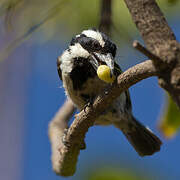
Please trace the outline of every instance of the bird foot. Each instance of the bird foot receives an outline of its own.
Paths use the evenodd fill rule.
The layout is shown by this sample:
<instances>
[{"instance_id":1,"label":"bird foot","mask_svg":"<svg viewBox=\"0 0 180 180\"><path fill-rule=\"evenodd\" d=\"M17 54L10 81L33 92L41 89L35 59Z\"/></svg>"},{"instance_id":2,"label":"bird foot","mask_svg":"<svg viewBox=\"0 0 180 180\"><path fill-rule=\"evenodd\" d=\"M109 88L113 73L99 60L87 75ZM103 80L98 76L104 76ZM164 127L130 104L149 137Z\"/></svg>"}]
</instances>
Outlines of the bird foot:
<instances>
[{"instance_id":1,"label":"bird foot","mask_svg":"<svg viewBox=\"0 0 180 180\"><path fill-rule=\"evenodd\" d=\"M86 108L92 108L93 107L94 99L95 98L89 98L87 101L87 102L83 108L83 109L86 114Z\"/></svg>"}]
</instances>

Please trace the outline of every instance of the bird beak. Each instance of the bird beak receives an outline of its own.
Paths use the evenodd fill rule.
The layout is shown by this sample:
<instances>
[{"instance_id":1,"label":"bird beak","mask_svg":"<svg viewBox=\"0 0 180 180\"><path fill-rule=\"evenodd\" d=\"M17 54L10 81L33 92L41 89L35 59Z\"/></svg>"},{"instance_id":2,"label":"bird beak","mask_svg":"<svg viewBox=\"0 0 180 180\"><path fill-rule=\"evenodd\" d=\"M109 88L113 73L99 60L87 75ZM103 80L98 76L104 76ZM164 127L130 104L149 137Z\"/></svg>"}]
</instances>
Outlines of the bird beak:
<instances>
[{"instance_id":1,"label":"bird beak","mask_svg":"<svg viewBox=\"0 0 180 180\"><path fill-rule=\"evenodd\" d=\"M95 69L96 71L100 65L105 64L109 67L111 72L111 76L115 75L114 74L114 61L113 57L110 53L106 54L102 54L94 52L93 54L92 52L92 58L94 58L90 61Z\"/></svg>"}]
</instances>

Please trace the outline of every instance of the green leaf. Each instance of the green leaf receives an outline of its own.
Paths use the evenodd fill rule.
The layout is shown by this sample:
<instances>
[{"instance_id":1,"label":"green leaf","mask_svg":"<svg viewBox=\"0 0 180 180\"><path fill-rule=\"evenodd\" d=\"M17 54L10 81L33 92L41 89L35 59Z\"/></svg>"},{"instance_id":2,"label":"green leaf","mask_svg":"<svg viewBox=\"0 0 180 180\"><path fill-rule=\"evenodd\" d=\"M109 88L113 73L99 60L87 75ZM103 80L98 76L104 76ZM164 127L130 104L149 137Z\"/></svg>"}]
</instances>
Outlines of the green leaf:
<instances>
[{"instance_id":1,"label":"green leaf","mask_svg":"<svg viewBox=\"0 0 180 180\"><path fill-rule=\"evenodd\" d=\"M177 106L171 98L172 97L168 97L168 104L166 108L166 111L165 111L163 119L160 124L160 129L164 136L168 139L174 137L179 130L180 128L180 111Z\"/></svg>"},{"instance_id":2,"label":"green leaf","mask_svg":"<svg viewBox=\"0 0 180 180\"><path fill-rule=\"evenodd\" d=\"M167 0L168 3L174 5L179 1L177 0Z\"/></svg>"},{"instance_id":3,"label":"green leaf","mask_svg":"<svg viewBox=\"0 0 180 180\"><path fill-rule=\"evenodd\" d=\"M146 180L144 179L148 180L149 179L146 175L146 178L145 176L141 174L141 175L137 172L130 170L132 169L121 170L112 168L108 167L110 168L106 168L98 169L94 172L87 178L85 179L92 180Z\"/></svg>"}]
</instances>

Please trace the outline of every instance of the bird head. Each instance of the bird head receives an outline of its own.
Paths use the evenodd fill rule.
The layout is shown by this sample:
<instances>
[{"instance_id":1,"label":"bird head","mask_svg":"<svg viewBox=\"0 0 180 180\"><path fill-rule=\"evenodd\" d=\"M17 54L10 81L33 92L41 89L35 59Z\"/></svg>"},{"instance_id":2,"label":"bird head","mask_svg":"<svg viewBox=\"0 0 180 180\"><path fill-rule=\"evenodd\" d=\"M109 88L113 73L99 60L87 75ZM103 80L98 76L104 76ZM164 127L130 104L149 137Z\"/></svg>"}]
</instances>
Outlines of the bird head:
<instances>
[{"instance_id":1,"label":"bird head","mask_svg":"<svg viewBox=\"0 0 180 180\"><path fill-rule=\"evenodd\" d=\"M69 48L64 52L60 58L61 60L65 60L66 68L66 69L71 66L73 59L73 64L83 63L87 62L91 64L95 71L97 72L98 67L101 65L106 65L110 68L110 72L113 77L114 73L114 58L116 54L116 45L103 33L97 30L93 29L89 29L83 31L79 34L72 38Z\"/></svg>"}]
</instances>

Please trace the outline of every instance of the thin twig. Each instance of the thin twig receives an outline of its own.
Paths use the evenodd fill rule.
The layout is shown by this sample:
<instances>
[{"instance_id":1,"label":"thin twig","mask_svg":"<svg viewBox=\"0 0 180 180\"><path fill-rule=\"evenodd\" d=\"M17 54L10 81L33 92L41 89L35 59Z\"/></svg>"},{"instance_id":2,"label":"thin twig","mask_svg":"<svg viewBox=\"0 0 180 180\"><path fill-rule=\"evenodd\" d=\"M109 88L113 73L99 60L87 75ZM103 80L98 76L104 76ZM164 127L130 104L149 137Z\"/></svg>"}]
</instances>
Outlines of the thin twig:
<instances>
[{"instance_id":1,"label":"thin twig","mask_svg":"<svg viewBox=\"0 0 180 180\"><path fill-rule=\"evenodd\" d=\"M148 60L144 62L139 64L138 64L131 68L126 71L120 75L119 76L116 83L114 83L110 89L103 92L96 99L91 108L87 107L86 112L82 111L78 114L68 130L66 137L66 145L63 145L61 149L60 150L61 155L60 157L59 166L57 173L63 176L71 176L75 173L77 160L82 142L84 142L85 135L90 127L94 125L94 122L103 111L124 91L128 89L129 87L142 80L149 77L156 75L156 71L153 64L151 60Z\"/></svg>"},{"instance_id":2,"label":"thin twig","mask_svg":"<svg viewBox=\"0 0 180 180\"><path fill-rule=\"evenodd\" d=\"M136 40L133 42L133 47L139 51L150 59L154 61L162 61L160 58L155 55L142 45Z\"/></svg>"}]
</instances>

